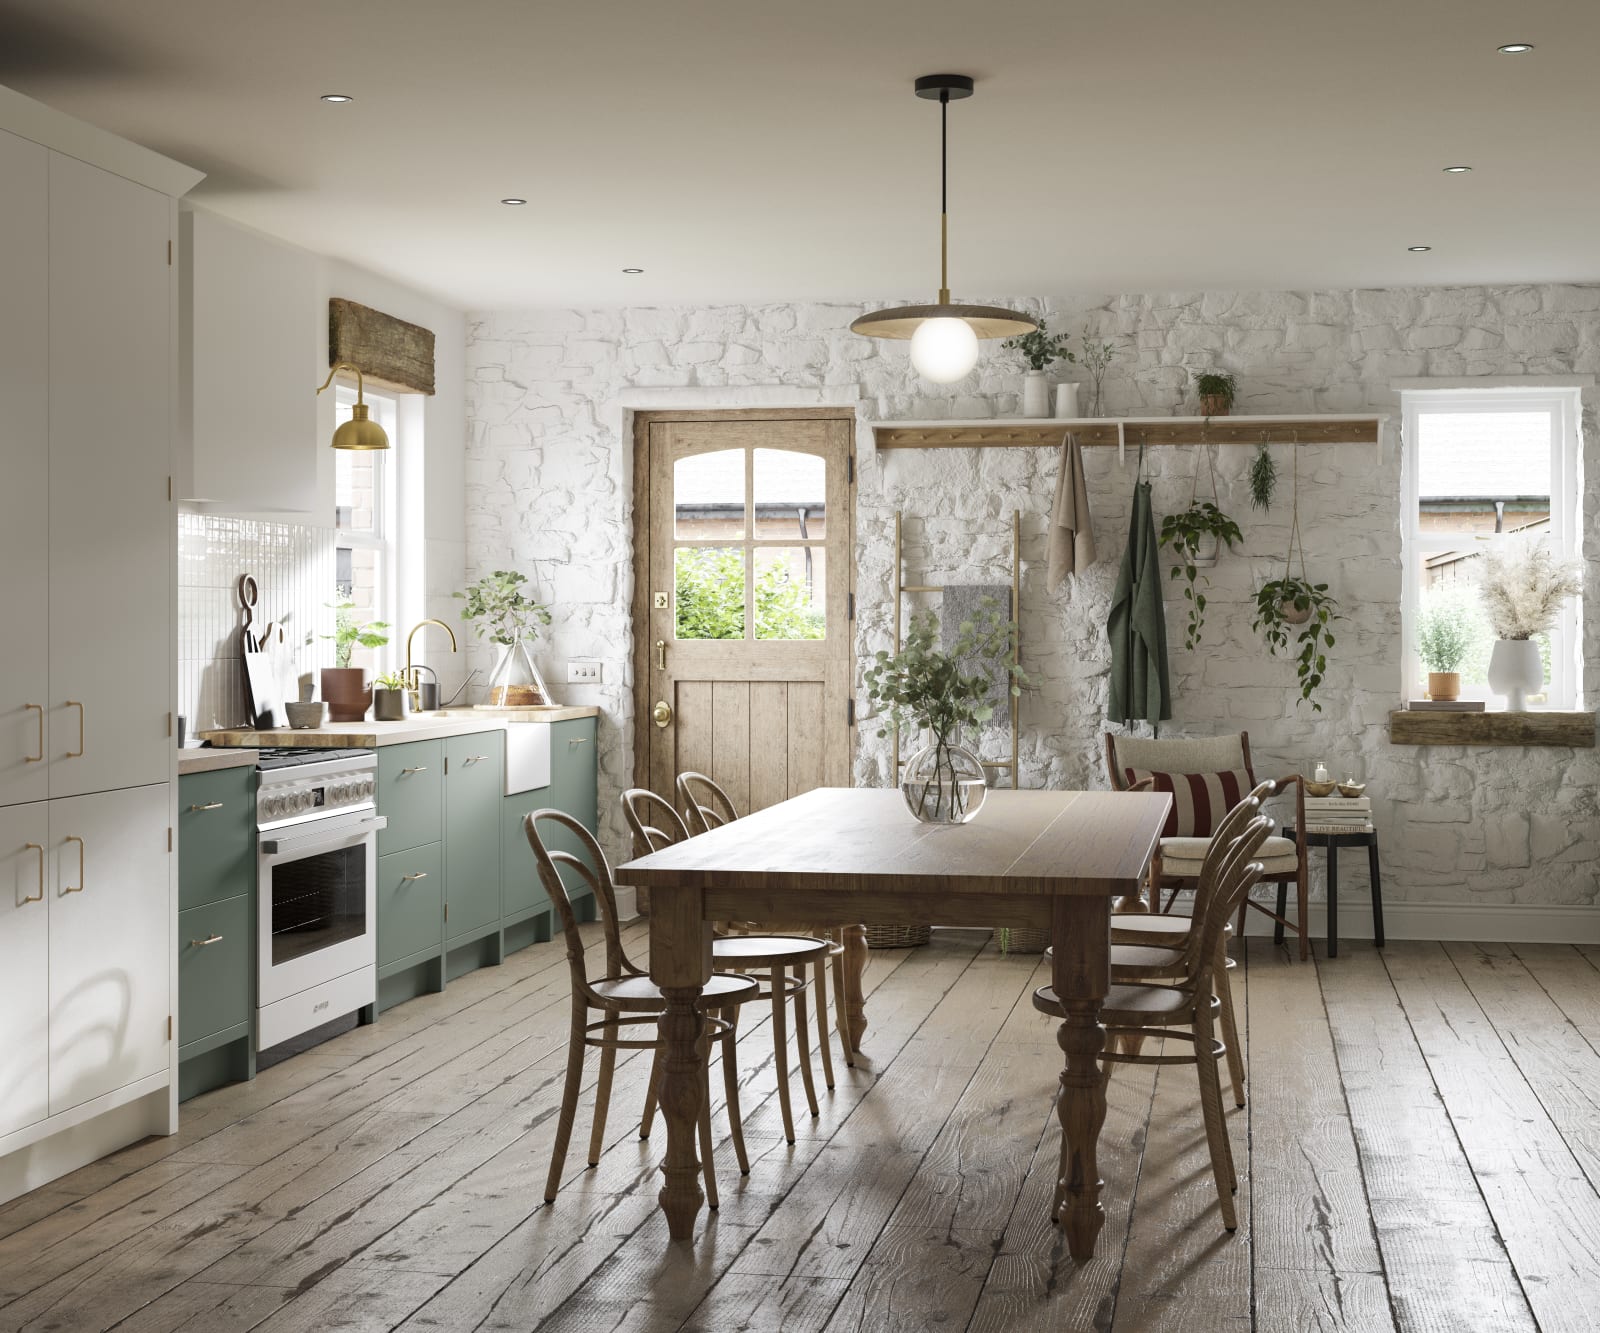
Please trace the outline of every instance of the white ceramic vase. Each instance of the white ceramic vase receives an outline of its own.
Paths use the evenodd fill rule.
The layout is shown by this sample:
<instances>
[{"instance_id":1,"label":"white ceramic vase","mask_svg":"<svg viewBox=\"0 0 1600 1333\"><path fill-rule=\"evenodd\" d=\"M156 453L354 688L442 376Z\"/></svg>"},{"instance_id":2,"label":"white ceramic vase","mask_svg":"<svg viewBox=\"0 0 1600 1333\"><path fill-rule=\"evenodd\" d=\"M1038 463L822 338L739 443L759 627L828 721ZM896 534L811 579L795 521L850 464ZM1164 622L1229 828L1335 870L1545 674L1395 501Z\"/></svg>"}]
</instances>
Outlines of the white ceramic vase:
<instances>
[{"instance_id":1,"label":"white ceramic vase","mask_svg":"<svg viewBox=\"0 0 1600 1333\"><path fill-rule=\"evenodd\" d=\"M1044 418L1050 416L1050 386L1044 370L1029 370L1024 376L1022 400L1024 416L1030 418Z\"/></svg>"},{"instance_id":2,"label":"white ceramic vase","mask_svg":"<svg viewBox=\"0 0 1600 1333\"><path fill-rule=\"evenodd\" d=\"M1494 643L1488 669L1488 682L1494 692L1505 697L1507 711L1519 712L1527 709L1527 694L1541 691L1545 681L1538 641L1501 639Z\"/></svg>"},{"instance_id":3,"label":"white ceramic vase","mask_svg":"<svg viewBox=\"0 0 1600 1333\"><path fill-rule=\"evenodd\" d=\"M1080 384L1076 382L1057 383L1054 392L1054 414L1057 419L1077 419L1079 415L1079 398Z\"/></svg>"}]
</instances>

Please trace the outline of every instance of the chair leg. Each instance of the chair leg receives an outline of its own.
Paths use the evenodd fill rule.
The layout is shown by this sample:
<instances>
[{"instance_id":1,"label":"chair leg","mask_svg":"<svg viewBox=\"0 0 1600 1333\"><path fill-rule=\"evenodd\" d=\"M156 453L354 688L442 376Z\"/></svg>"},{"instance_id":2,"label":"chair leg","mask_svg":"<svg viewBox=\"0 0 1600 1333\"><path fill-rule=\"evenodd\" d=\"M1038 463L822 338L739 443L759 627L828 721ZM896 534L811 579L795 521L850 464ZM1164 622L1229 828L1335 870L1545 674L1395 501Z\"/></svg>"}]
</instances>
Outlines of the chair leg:
<instances>
[{"instance_id":1,"label":"chair leg","mask_svg":"<svg viewBox=\"0 0 1600 1333\"><path fill-rule=\"evenodd\" d=\"M640 1123L639 1136L641 1140L648 1140L656 1110L658 1106L662 1075L661 1056L661 1047L657 1045L652 1056L652 1063L645 1104Z\"/></svg>"},{"instance_id":2,"label":"chair leg","mask_svg":"<svg viewBox=\"0 0 1600 1333\"><path fill-rule=\"evenodd\" d=\"M1231 1082L1236 1106L1241 1108L1246 1104L1245 1091L1245 1068L1239 1040L1230 980L1226 966L1227 960L1225 940L1219 940L1217 958L1214 965L1214 988L1220 1004L1221 1024Z\"/></svg>"},{"instance_id":3,"label":"chair leg","mask_svg":"<svg viewBox=\"0 0 1600 1333\"><path fill-rule=\"evenodd\" d=\"M820 1051L826 1089L832 1092L836 1086L831 1053L831 1041L828 1017L829 1012L828 997L828 968L826 959L818 959L813 966L813 985L815 992Z\"/></svg>"},{"instance_id":4,"label":"chair leg","mask_svg":"<svg viewBox=\"0 0 1600 1333\"><path fill-rule=\"evenodd\" d=\"M804 984L806 968L802 965L795 968L795 973L802 986L794 995L795 1024L797 1057L810 1115L815 1119L820 1113L815 1093L809 1039L808 996Z\"/></svg>"},{"instance_id":5,"label":"chair leg","mask_svg":"<svg viewBox=\"0 0 1600 1333\"><path fill-rule=\"evenodd\" d=\"M749 1175L749 1163L742 1130L742 1114L739 1101L739 1085L736 1054L736 1032L738 1007L722 1010L722 1015L730 1024L730 1032L721 1040L725 1096L730 1131L741 1175Z\"/></svg>"},{"instance_id":6,"label":"chair leg","mask_svg":"<svg viewBox=\"0 0 1600 1333\"><path fill-rule=\"evenodd\" d=\"M607 1044L602 1047L599 1077L596 1090L595 1105L588 1159L588 1164L591 1168L597 1166L602 1151L616 1058L616 1048L611 1043L617 1038L618 1026L614 1018L609 1018L603 1030L603 1038Z\"/></svg>"},{"instance_id":7,"label":"chair leg","mask_svg":"<svg viewBox=\"0 0 1600 1333\"><path fill-rule=\"evenodd\" d=\"M711 1121L709 1071L709 1042L701 1042L704 1061L703 1070L702 1106L699 1118L698 1133L707 1208L717 1210L720 1202L716 1188Z\"/></svg>"},{"instance_id":8,"label":"chair leg","mask_svg":"<svg viewBox=\"0 0 1600 1333\"><path fill-rule=\"evenodd\" d=\"M831 962L832 990L834 999L835 1025L847 1067L854 1068L857 1051L850 1032L844 1000L845 994L843 953L833 955ZM842 937L842 927L838 933Z\"/></svg>"},{"instance_id":9,"label":"chair leg","mask_svg":"<svg viewBox=\"0 0 1600 1333\"><path fill-rule=\"evenodd\" d=\"M1297 909L1298 913L1296 925L1299 938L1299 961L1307 961L1310 953L1309 938L1309 880L1308 867L1302 861L1297 873Z\"/></svg>"},{"instance_id":10,"label":"chair leg","mask_svg":"<svg viewBox=\"0 0 1600 1333\"><path fill-rule=\"evenodd\" d=\"M1236 1185L1228 1139L1228 1130L1221 1103L1220 1079L1216 1059L1212 1052L1212 1032L1208 1005L1202 1001L1197 1004L1196 1021L1194 1025L1195 1053L1201 1104L1212 1167L1225 1229L1231 1232L1238 1228L1234 1197Z\"/></svg>"},{"instance_id":11,"label":"chair leg","mask_svg":"<svg viewBox=\"0 0 1600 1333\"><path fill-rule=\"evenodd\" d=\"M788 1043L786 1014L787 1008L786 997L783 993L783 968L774 968L769 974L772 1008L772 1035L780 1109L786 1142L792 1145L795 1141L790 1094L787 1053Z\"/></svg>"},{"instance_id":12,"label":"chair leg","mask_svg":"<svg viewBox=\"0 0 1600 1333\"><path fill-rule=\"evenodd\" d=\"M552 1204L556 1199L576 1113L586 1048L584 1043L587 1009L575 998L572 1017L567 1064L562 1103L545 1193L545 1201Z\"/></svg>"}]
</instances>

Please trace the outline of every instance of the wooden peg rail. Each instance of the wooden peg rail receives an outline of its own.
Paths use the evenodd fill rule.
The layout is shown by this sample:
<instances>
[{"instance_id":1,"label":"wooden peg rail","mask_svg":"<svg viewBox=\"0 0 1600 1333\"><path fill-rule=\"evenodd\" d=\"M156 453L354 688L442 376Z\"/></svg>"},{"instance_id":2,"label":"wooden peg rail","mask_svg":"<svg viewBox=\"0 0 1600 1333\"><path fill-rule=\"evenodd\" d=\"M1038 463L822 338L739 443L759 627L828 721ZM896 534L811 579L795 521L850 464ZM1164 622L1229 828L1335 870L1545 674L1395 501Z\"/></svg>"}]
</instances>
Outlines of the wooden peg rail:
<instances>
[{"instance_id":1,"label":"wooden peg rail","mask_svg":"<svg viewBox=\"0 0 1600 1333\"><path fill-rule=\"evenodd\" d=\"M1264 416L1121 418L1106 419L1000 418L954 421L879 421L871 423L878 450L918 448L995 448L1057 446L1069 429L1083 446L1195 446L1209 443L1234 445L1279 444L1378 444L1387 415L1350 415L1318 414L1301 416Z\"/></svg>"}]
</instances>

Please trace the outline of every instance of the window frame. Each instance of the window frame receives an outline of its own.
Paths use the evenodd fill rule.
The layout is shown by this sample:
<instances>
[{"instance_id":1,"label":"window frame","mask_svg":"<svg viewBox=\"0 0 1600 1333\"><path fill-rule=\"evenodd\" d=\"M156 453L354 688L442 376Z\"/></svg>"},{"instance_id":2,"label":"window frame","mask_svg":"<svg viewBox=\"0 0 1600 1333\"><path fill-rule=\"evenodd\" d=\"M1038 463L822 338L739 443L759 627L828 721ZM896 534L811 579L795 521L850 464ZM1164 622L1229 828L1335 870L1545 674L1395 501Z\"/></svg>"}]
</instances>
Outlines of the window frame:
<instances>
[{"instance_id":1,"label":"window frame","mask_svg":"<svg viewBox=\"0 0 1600 1333\"><path fill-rule=\"evenodd\" d=\"M1549 540L1558 552L1569 557L1578 553L1582 405L1580 388L1563 385L1504 385L1479 388L1401 388L1402 410L1402 607L1401 700L1406 701L1424 677L1414 635L1419 612L1420 560L1426 556L1463 547L1462 537L1424 534L1420 527L1420 421L1424 415L1548 411L1551 419L1551 462ZM1568 599L1551 632L1551 670L1545 709L1564 710L1581 706L1582 598Z\"/></svg>"},{"instance_id":2,"label":"window frame","mask_svg":"<svg viewBox=\"0 0 1600 1333\"><path fill-rule=\"evenodd\" d=\"M399 503L399 469L391 464L401 419L399 398L366 386L363 395L373 418L382 425L392 444L388 451L373 451L375 503L373 531L365 532L337 526L338 497L337 460L334 481L334 546L377 551L379 592L374 618L389 624L389 645L374 651L375 674L396 668L396 636L401 602L400 575L397 542ZM338 409L351 409L358 399L357 387L341 378L335 385L336 422L341 419Z\"/></svg>"}]
</instances>

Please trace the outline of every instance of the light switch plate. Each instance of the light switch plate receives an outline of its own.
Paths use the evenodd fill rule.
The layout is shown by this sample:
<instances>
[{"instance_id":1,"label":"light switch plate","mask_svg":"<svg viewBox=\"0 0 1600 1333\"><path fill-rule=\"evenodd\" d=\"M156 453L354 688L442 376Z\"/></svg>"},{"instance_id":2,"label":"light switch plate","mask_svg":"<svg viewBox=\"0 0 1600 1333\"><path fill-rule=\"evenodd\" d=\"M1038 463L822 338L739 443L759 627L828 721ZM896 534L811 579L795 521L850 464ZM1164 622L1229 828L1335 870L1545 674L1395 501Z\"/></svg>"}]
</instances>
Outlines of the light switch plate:
<instances>
[{"instance_id":1,"label":"light switch plate","mask_svg":"<svg viewBox=\"0 0 1600 1333\"><path fill-rule=\"evenodd\" d=\"M569 659L567 683L598 684L603 681L603 664L600 660L590 659Z\"/></svg>"}]
</instances>

